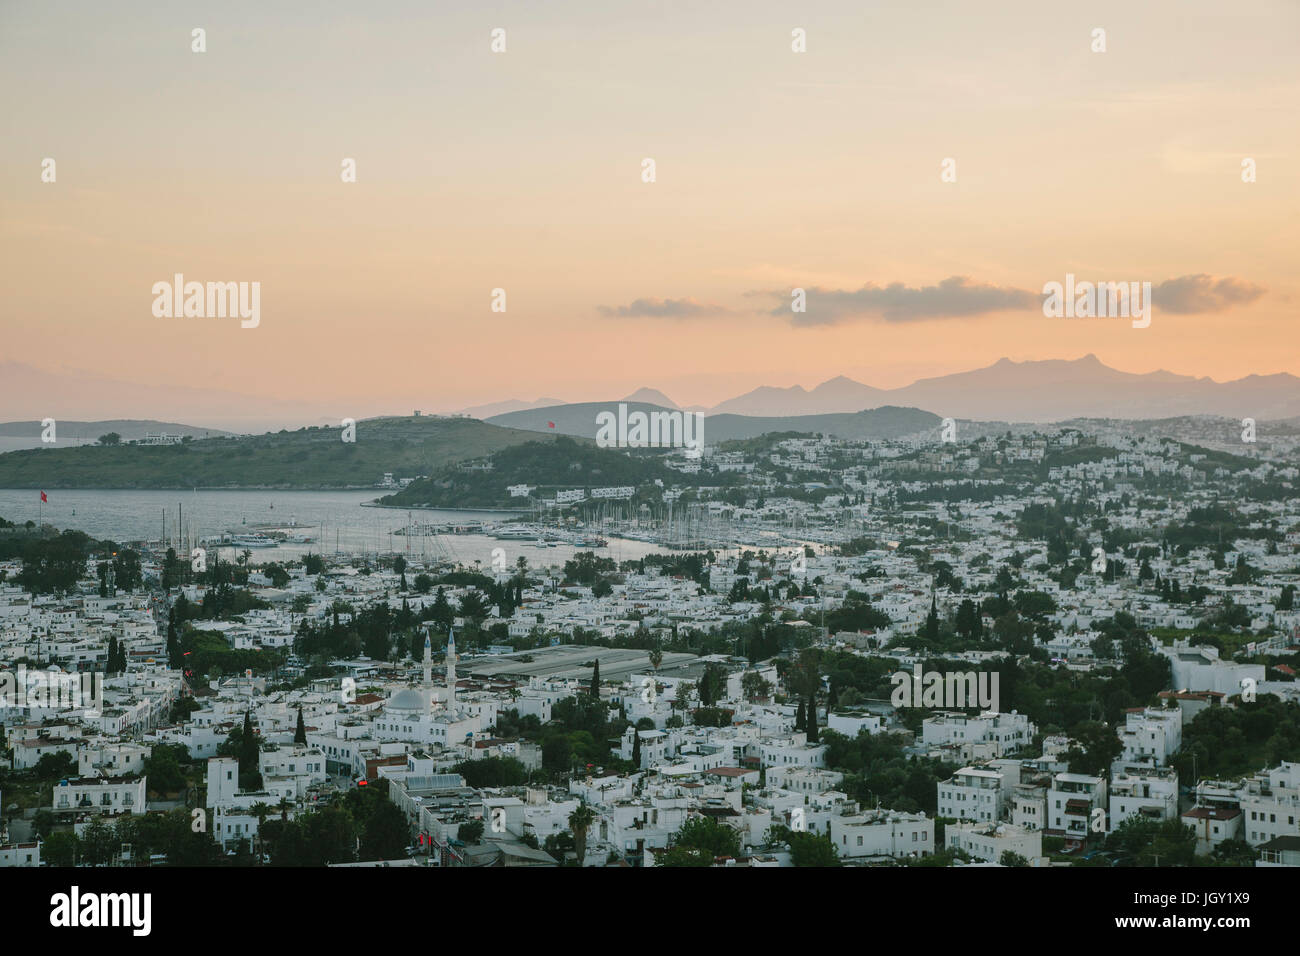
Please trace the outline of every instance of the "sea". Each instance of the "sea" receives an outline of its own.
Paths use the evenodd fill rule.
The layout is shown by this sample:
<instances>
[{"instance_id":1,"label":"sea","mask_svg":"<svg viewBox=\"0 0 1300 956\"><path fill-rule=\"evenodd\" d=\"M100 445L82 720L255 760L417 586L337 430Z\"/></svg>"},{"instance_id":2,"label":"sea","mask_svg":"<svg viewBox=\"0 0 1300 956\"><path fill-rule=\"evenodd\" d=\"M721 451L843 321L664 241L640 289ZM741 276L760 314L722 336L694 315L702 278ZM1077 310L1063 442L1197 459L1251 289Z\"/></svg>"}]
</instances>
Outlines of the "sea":
<instances>
[{"instance_id":1,"label":"sea","mask_svg":"<svg viewBox=\"0 0 1300 956\"><path fill-rule=\"evenodd\" d=\"M286 541L274 547L251 549L250 564L261 564L298 558L308 553L347 556L405 555L412 563L447 560L473 567L475 561L490 569L496 549L502 549L511 568L522 555L531 567L559 566L579 552L591 550L617 561L634 560L666 549L649 543L605 536L609 546L596 549L557 543L545 547L531 541L499 540L484 534L404 535L395 533L409 524L486 523L505 524L526 517L526 513L419 509L411 511L370 506L383 492L377 489L348 491L174 490L90 490L46 489L47 501L42 505L38 489L0 489L0 516L16 523L41 520L59 529L78 529L98 538L122 542L164 540L175 543L179 515L189 539L276 530L302 540ZM221 551L226 558L237 549L227 548Z\"/></svg>"}]
</instances>

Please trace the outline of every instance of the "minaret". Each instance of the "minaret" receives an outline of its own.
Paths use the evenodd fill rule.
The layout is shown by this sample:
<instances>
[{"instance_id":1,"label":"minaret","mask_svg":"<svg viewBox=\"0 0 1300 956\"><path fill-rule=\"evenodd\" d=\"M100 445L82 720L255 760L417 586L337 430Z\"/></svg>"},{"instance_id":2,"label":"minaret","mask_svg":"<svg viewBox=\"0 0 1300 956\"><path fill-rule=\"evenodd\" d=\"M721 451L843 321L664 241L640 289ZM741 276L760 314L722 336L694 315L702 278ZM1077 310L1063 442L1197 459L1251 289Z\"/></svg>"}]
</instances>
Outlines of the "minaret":
<instances>
[{"instance_id":1,"label":"minaret","mask_svg":"<svg viewBox=\"0 0 1300 956\"><path fill-rule=\"evenodd\" d=\"M455 705L456 685L456 653L454 637L454 630L449 630L449 637L446 654L447 710L453 710Z\"/></svg>"},{"instance_id":2,"label":"minaret","mask_svg":"<svg viewBox=\"0 0 1300 956\"><path fill-rule=\"evenodd\" d=\"M426 631L423 653L423 669L422 692L426 707L426 711L431 708L432 698L432 676L431 645L429 636Z\"/></svg>"}]
</instances>

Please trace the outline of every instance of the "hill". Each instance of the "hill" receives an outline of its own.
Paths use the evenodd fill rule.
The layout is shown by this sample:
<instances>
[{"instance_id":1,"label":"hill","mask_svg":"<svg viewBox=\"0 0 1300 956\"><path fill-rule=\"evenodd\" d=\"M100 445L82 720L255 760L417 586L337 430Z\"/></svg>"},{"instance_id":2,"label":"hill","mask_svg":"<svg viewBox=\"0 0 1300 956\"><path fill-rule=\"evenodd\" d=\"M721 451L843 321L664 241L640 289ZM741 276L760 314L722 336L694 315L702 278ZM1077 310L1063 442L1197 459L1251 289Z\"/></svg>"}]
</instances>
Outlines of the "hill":
<instances>
[{"instance_id":1,"label":"hill","mask_svg":"<svg viewBox=\"0 0 1300 956\"><path fill-rule=\"evenodd\" d=\"M492 454L490 471L468 470L452 464L396 494L380 499L382 504L410 507L431 507L494 508L527 501L522 498L511 499L507 487L526 483L533 489L535 498L548 491L617 486L639 487L652 484L657 478L666 485L675 483L690 484L694 479L664 466L662 452L597 448L592 444L561 436L550 441L540 440L507 448Z\"/></svg>"},{"instance_id":2,"label":"hill","mask_svg":"<svg viewBox=\"0 0 1300 956\"><path fill-rule=\"evenodd\" d=\"M939 416L919 409L884 406L879 408L851 413L786 416L748 416L729 414L705 415L704 438L706 444L738 439L746 439L770 432L822 433L841 438L894 438L937 427L942 420ZM492 424L549 433L557 433L594 439L597 433L596 419L599 412L617 412L619 402L601 402L564 405L542 410L523 410L493 417L488 420ZM628 412L673 412L671 408L639 402L627 402Z\"/></svg>"},{"instance_id":3,"label":"hill","mask_svg":"<svg viewBox=\"0 0 1300 956\"><path fill-rule=\"evenodd\" d=\"M113 419L115 420L87 421L57 420L56 425L56 445L61 443L74 444L78 441L95 441L103 435L116 431L125 442L143 439L148 434L162 433L199 438L229 436L231 432L216 429L170 422L135 419ZM43 428L41 421L13 421L0 423L0 437L40 438Z\"/></svg>"},{"instance_id":4,"label":"hill","mask_svg":"<svg viewBox=\"0 0 1300 956\"><path fill-rule=\"evenodd\" d=\"M530 432L498 427L468 418L425 417L373 418L357 422L355 443L342 442L340 428L317 427L260 435L202 439L169 446L47 447L0 454L0 488L110 488L117 489L234 488L336 489L373 487L387 471L398 477L426 476L451 463L479 457L525 442L550 441Z\"/></svg>"}]
</instances>

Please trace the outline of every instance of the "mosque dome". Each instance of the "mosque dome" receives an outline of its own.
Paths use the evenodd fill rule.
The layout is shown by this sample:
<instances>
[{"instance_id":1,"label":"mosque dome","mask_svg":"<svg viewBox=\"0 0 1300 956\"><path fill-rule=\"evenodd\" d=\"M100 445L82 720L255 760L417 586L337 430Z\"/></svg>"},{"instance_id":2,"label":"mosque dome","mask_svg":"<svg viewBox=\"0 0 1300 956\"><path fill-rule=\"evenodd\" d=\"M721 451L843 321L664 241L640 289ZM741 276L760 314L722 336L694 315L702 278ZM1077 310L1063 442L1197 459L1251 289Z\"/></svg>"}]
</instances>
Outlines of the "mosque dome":
<instances>
[{"instance_id":1,"label":"mosque dome","mask_svg":"<svg viewBox=\"0 0 1300 956\"><path fill-rule=\"evenodd\" d=\"M414 688L406 688L397 692L389 699L386 710L391 711L418 713L427 713L429 709L429 704L423 692Z\"/></svg>"}]
</instances>

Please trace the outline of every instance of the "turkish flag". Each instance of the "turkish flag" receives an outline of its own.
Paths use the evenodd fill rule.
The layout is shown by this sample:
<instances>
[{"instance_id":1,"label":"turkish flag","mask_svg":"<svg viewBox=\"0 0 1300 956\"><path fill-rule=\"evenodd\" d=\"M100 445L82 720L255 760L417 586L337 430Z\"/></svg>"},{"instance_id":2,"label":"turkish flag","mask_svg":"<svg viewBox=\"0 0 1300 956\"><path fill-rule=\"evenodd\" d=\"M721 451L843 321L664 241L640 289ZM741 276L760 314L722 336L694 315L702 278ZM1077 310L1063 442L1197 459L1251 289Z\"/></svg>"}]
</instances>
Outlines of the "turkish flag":
<instances>
[{"instance_id":1,"label":"turkish flag","mask_svg":"<svg viewBox=\"0 0 1300 956\"><path fill-rule=\"evenodd\" d=\"M40 501L43 503L47 503L48 501L47 495L44 491L40 491Z\"/></svg>"},{"instance_id":2,"label":"turkish flag","mask_svg":"<svg viewBox=\"0 0 1300 956\"><path fill-rule=\"evenodd\" d=\"M554 422L549 420L547 424L549 428L554 428L556 427Z\"/></svg>"}]
</instances>

